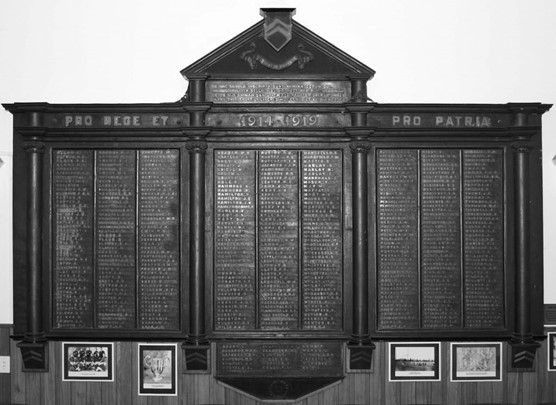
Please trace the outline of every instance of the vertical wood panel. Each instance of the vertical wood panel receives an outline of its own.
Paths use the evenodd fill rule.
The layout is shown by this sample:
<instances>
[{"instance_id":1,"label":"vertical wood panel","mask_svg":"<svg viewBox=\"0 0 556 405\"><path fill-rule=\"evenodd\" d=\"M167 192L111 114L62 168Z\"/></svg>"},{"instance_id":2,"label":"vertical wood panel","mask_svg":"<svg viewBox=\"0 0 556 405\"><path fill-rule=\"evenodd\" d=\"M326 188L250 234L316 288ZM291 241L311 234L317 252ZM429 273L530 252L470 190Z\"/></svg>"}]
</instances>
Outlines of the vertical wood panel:
<instances>
[{"instance_id":1,"label":"vertical wood panel","mask_svg":"<svg viewBox=\"0 0 556 405\"><path fill-rule=\"evenodd\" d=\"M127 403L132 404L134 403L133 399L137 395L137 391L133 391L134 387L136 388L132 382L137 379L137 371L132 369L132 357L137 357L136 344L128 342L119 342L115 344L115 377L117 404L122 404Z\"/></svg>"},{"instance_id":2,"label":"vertical wood panel","mask_svg":"<svg viewBox=\"0 0 556 405\"><path fill-rule=\"evenodd\" d=\"M120 363L119 357L121 350L121 342L114 342L113 350L113 354L114 364L113 373L114 381L110 383L102 383L101 386L102 391L101 400L101 404L110 404L108 403L118 404L118 389L120 386L122 379L118 372L130 374L130 370L120 370L120 367L124 367L121 361ZM60 348L61 351L61 345Z\"/></svg>"},{"instance_id":3,"label":"vertical wood panel","mask_svg":"<svg viewBox=\"0 0 556 405\"><path fill-rule=\"evenodd\" d=\"M11 393L12 397L11 401L17 403L25 403L26 392L25 379L23 372L21 371L23 366L22 361L21 354L19 350L16 345L16 341L12 341L10 346L12 355L11 358Z\"/></svg>"},{"instance_id":4,"label":"vertical wood panel","mask_svg":"<svg viewBox=\"0 0 556 405\"><path fill-rule=\"evenodd\" d=\"M522 381L519 378L521 373L511 372L506 373L508 384L507 401L511 403L517 403L521 404L521 394L520 396L521 389L520 385Z\"/></svg>"},{"instance_id":5,"label":"vertical wood panel","mask_svg":"<svg viewBox=\"0 0 556 405\"><path fill-rule=\"evenodd\" d=\"M25 373L26 387L25 403L32 404L41 405L43 404L42 399L43 398L42 391L42 386L41 382L44 373L40 372L32 372L28 373Z\"/></svg>"},{"instance_id":6,"label":"vertical wood panel","mask_svg":"<svg viewBox=\"0 0 556 405\"><path fill-rule=\"evenodd\" d=\"M541 377L545 373L547 374L547 378L538 378L537 382L538 402L547 402L551 398L550 387L550 378L547 368L548 364L547 359L547 340L545 340L541 343L541 347L538 352L538 356L536 360L536 371Z\"/></svg>"},{"instance_id":7,"label":"vertical wood panel","mask_svg":"<svg viewBox=\"0 0 556 405\"><path fill-rule=\"evenodd\" d=\"M58 349L61 344L58 342L49 342L48 346L49 366L49 372L44 374L44 384L43 382L44 391L43 395L44 399L43 405L57 405L56 399L58 396L57 392L60 387L59 381L61 381L61 375L58 371L61 367L61 357L58 357L59 353Z\"/></svg>"},{"instance_id":8,"label":"vertical wood panel","mask_svg":"<svg viewBox=\"0 0 556 405\"><path fill-rule=\"evenodd\" d=\"M523 384L522 405L535 405L538 403L537 398L537 372L524 372L523 375Z\"/></svg>"},{"instance_id":9,"label":"vertical wood panel","mask_svg":"<svg viewBox=\"0 0 556 405\"><path fill-rule=\"evenodd\" d=\"M91 382L86 384L87 392L87 405L95 405L101 403L102 397L102 385L106 383Z\"/></svg>"}]
</instances>

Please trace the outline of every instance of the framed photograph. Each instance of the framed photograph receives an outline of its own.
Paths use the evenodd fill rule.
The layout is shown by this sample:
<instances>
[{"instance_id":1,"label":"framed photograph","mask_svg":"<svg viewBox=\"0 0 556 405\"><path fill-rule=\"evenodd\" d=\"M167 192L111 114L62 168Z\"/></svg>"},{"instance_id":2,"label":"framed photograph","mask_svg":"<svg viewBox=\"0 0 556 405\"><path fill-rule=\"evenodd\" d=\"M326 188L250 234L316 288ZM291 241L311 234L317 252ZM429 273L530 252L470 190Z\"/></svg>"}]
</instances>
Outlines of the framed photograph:
<instances>
[{"instance_id":1,"label":"framed photograph","mask_svg":"<svg viewBox=\"0 0 556 405\"><path fill-rule=\"evenodd\" d=\"M556 332L555 332L548 333L548 371L556 371Z\"/></svg>"},{"instance_id":2,"label":"framed photograph","mask_svg":"<svg viewBox=\"0 0 556 405\"><path fill-rule=\"evenodd\" d=\"M146 344L138 344L138 360L139 395L164 396L177 396L177 344Z\"/></svg>"},{"instance_id":3,"label":"framed photograph","mask_svg":"<svg viewBox=\"0 0 556 405\"><path fill-rule=\"evenodd\" d=\"M501 353L501 343L496 343L487 342L483 343L451 343L451 381L467 381L471 382L490 381L501 381L502 360Z\"/></svg>"},{"instance_id":4,"label":"framed photograph","mask_svg":"<svg viewBox=\"0 0 556 405\"><path fill-rule=\"evenodd\" d=\"M440 368L440 342L414 342L392 343L389 343L389 381L393 382L404 381L440 381L441 377Z\"/></svg>"},{"instance_id":5,"label":"framed photograph","mask_svg":"<svg viewBox=\"0 0 556 405\"><path fill-rule=\"evenodd\" d=\"M89 342L82 343L68 342L62 342L63 354L62 362L63 366L63 381L111 382L114 380L113 343L107 343L103 342L99 343Z\"/></svg>"}]
</instances>

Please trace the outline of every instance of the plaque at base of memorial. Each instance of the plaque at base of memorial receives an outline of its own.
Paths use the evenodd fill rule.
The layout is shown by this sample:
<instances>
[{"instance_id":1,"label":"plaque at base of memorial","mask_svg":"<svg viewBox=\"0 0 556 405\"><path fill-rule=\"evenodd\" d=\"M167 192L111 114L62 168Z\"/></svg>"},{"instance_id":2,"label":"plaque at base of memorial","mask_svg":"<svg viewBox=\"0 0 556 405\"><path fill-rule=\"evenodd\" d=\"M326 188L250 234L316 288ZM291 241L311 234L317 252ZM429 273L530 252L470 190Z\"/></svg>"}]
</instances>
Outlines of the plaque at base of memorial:
<instances>
[{"instance_id":1,"label":"plaque at base of memorial","mask_svg":"<svg viewBox=\"0 0 556 405\"><path fill-rule=\"evenodd\" d=\"M216 378L225 383L262 399L295 399L335 382L343 378L343 342L338 342L311 340L313 341L249 341L217 342L216 347Z\"/></svg>"}]
</instances>

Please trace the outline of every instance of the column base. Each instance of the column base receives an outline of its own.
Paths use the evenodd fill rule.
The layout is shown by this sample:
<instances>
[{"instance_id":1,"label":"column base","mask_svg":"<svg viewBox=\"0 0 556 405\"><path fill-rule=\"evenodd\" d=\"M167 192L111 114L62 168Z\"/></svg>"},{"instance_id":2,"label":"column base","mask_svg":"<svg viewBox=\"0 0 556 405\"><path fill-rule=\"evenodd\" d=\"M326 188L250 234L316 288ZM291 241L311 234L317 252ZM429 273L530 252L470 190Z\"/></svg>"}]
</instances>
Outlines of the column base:
<instances>
[{"instance_id":1,"label":"column base","mask_svg":"<svg viewBox=\"0 0 556 405\"><path fill-rule=\"evenodd\" d=\"M348 356L348 371L352 371L354 372L361 371L361 372L368 371L366 372L372 371L372 356L373 352L376 347L373 343L369 341L368 343L362 344L354 342L350 342L347 344Z\"/></svg>"},{"instance_id":2,"label":"column base","mask_svg":"<svg viewBox=\"0 0 556 405\"><path fill-rule=\"evenodd\" d=\"M22 371L27 372L49 372L48 357L48 342L44 341L36 342L28 342L22 341L17 344L21 352L23 363Z\"/></svg>"},{"instance_id":3,"label":"column base","mask_svg":"<svg viewBox=\"0 0 556 405\"><path fill-rule=\"evenodd\" d=\"M509 361L508 367L508 371L513 372L529 372L534 371L536 352L540 345L539 343L531 339L529 340L513 340L509 342L508 349L508 357Z\"/></svg>"},{"instance_id":4,"label":"column base","mask_svg":"<svg viewBox=\"0 0 556 405\"><path fill-rule=\"evenodd\" d=\"M199 344L197 345L189 343L184 343L182 347L185 359L184 364L184 373L210 373L210 345L207 341L205 344Z\"/></svg>"}]
</instances>

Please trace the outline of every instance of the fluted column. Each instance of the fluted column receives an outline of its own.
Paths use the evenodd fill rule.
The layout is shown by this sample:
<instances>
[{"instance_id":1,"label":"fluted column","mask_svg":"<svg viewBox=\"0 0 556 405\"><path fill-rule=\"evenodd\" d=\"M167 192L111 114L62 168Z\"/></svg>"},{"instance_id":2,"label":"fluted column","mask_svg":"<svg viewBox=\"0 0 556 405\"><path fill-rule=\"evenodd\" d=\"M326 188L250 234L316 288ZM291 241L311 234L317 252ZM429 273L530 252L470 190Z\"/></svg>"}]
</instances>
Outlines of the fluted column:
<instances>
[{"instance_id":1,"label":"fluted column","mask_svg":"<svg viewBox=\"0 0 556 405\"><path fill-rule=\"evenodd\" d=\"M369 303L368 294L368 205L367 196L368 192L367 165L367 156L371 145L367 142L352 142L350 146L352 154L353 219L353 326L352 343L359 345L365 345L370 343L369 333L368 312Z\"/></svg>"},{"instance_id":2,"label":"fluted column","mask_svg":"<svg viewBox=\"0 0 556 405\"><path fill-rule=\"evenodd\" d=\"M43 285L42 272L42 174L42 167L44 148L42 143L33 141L24 143L27 159L27 259L27 308L26 329L23 340L18 345L21 351L24 365L24 371L48 371L47 352L47 345L43 322L43 296L42 291Z\"/></svg>"},{"instance_id":3,"label":"fluted column","mask_svg":"<svg viewBox=\"0 0 556 405\"><path fill-rule=\"evenodd\" d=\"M352 207L353 217L352 306L352 336L347 346L349 351L349 366L351 370L371 370L372 354L375 347L370 338L369 321L369 312L368 235L368 170L367 165L368 155L371 145L368 139L373 132L367 125L367 114L374 107L367 103L366 90L366 78L352 78L352 103L345 104L351 116L352 127L345 130L351 138L350 147L352 154Z\"/></svg>"},{"instance_id":4,"label":"fluted column","mask_svg":"<svg viewBox=\"0 0 556 405\"><path fill-rule=\"evenodd\" d=\"M190 117L190 127L182 128L186 141L186 147L189 153L189 303L189 311L188 334L183 346L185 357L185 366L184 371L192 373L205 372L209 371L209 351L210 347L205 324L206 315L205 310L205 214L205 159L207 147L206 136L209 131L203 128L205 116L211 104L205 102L205 86L207 75L202 75L188 77L189 81L188 101L184 101L183 105Z\"/></svg>"},{"instance_id":5,"label":"fluted column","mask_svg":"<svg viewBox=\"0 0 556 405\"><path fill-rule=\"evenodd\" d=\"M529 158L530 148L525 144L515 144L514 149L514 172L515 230L515 291L514 295L515 309L515 326L511 341L511 359L510 370L521 371L532 370L537 349L539 345L533 338L531 331L530 312L531 301L530 290L530 218L529 203L530 199L529 190Z\"/></svg>"},{"instance_id":6,"label":"fluted column","mask_svg":"<svg viewBox=\"0 0 556 405\"><path fill-rule=\"evenodd\" d=\"M189 327L188 342L194 345L207 344L205 322L205 233L205 156L207 145L205 141L188 141L187 146L190 158L190 192L189 205L190 209L189 244L189 294L190 298L189 313Z\"/></svg>"}]
</instances>

